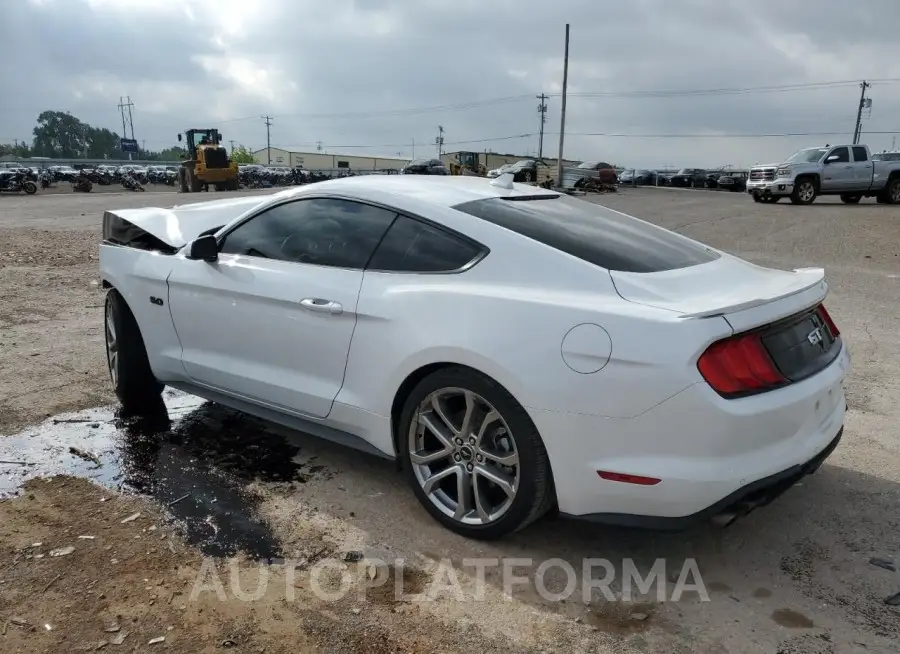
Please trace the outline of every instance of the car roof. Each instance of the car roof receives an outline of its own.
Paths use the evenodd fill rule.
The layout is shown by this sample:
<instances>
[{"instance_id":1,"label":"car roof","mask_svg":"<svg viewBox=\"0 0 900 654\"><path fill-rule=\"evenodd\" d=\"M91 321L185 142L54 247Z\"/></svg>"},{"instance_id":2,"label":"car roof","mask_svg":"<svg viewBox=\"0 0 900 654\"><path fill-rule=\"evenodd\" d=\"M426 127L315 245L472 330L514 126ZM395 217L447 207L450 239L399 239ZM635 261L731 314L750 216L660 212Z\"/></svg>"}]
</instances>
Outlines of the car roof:
<instances>
[{"instance_id":1,"label":"car roof","mask_svg":"<svg viewBox=\"0 0 900 654\"><path fill-rule=\"evenodd\" d=\"M544 196L558 196L559 193L523 184L513 184L511 189L493 185L490 179L471 176L375 176L361 175L320 182L314 185L292 189L276 194L281 198L288 196L302 196L317 193L347 194L363 200L382 201L401 208L403 199L407 198L443 207L450 207L470 201L501 197L506 198Z\"/></svg>"}]
</instances>

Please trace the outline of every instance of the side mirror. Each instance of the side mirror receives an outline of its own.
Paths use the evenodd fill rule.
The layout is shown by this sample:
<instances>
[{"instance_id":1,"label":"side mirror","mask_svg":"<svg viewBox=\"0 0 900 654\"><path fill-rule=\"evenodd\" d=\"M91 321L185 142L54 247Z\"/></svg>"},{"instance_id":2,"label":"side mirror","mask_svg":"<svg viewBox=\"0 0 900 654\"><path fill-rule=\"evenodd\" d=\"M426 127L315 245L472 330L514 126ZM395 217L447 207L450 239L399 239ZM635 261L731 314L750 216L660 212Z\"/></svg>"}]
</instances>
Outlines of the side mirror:
<instances>
[{"instance_id":1,"label":"side mirror","mask_svg":"<svg viewBox=\"0 0 900 654\"><path fill-rule=\"evenodd\" d=\"M209 262L217 261L218 255L218 244L214 235L206 235L198 238L191 242L188 253L188 259L203 260Z\"/></svg>"},{"instance_id":2,"label":"side mirror","mask_svg":"<svg viewBox=\"0 0 900 654\"><path fill-rule=\"evenodd\" d=\"M836 162L839 158L839 156L837 155L831 155L826 158L825 163L828 164Z\"/></svg>"},{"instance_id":3,"label":"side mirror","mask_svg":"<svg viewBox=\"0 0 900 654\"><path fill-rule=\"evenodd\" d=\"M180 132L177 136L177 139L180 143L182 140L182 135Z\"/></svg>"}]
</instances>

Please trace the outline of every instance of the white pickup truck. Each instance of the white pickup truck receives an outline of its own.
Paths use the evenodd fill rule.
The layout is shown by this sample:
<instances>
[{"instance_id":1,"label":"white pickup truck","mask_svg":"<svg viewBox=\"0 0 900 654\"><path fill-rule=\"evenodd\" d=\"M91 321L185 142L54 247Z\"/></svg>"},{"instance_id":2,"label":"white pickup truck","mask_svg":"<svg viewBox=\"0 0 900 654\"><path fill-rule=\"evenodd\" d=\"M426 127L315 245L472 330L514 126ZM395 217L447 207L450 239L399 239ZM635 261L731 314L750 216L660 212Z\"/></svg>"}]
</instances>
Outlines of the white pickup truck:
<instances>
[{"instance_id":1,"label":"white pickup truck","mask_svg":"<svg viewBox=\"0 0 900 654\"><path fill-rule=\"evenodd\" d=\"M900 161L874 160L867 145L828 145L799 150L781 164L758 165L751 168L747 186L747 190L756 202L773 203L786 196L794 204L811 205L819 195L839 195L843 202L849 204L859 203L862 197L876 197L877 202L885 204L900 204Z\"/></svg>"}]
</instances>

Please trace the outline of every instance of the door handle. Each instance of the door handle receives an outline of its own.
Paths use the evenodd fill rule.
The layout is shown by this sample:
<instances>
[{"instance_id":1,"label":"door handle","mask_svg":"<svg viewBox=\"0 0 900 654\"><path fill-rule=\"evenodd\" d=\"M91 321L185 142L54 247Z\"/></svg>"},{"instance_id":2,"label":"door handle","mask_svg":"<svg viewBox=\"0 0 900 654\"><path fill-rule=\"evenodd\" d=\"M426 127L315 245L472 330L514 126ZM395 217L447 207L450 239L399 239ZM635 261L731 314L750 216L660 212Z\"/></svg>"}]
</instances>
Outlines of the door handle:
<instances>
[{"instance_id":1,"label":"door handle","mask_svg":"<svg viewBox=\"0 0 900 654\"><path fill-rule=\"evenodd\" d=\"M340 303L319 298L306 298L300 301L300 305L304 308L311 311L338 315L342 313L343 309Z\"/></svg>"}]
</instances>

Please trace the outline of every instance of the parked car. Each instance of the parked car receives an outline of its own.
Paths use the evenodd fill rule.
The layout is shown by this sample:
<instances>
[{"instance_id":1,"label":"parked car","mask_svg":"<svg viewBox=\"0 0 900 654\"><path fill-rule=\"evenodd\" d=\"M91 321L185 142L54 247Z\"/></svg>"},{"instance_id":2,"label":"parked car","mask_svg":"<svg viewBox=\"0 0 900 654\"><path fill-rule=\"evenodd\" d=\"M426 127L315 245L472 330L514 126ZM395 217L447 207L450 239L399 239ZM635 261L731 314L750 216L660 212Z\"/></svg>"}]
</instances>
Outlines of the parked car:
<instances>
[{"instance_id":1,"label":"parked car","mask_svg":"<svg viewBox=\"0 0 900 654\"><path fill-rule=\"evenodd\" d=\"M741 172L732 172L730 173L721 175L716 182L719 189L731 191L738 191L742 192L746 190L747 180L747 173Z\"/></svg>"},{"instance_id":2,"label":"parked car","mask_svg":"<svg viewBox=\"0 0 900 654\"><path fill-rule=\"evenodd\" d=\"M450 171L441 159L420 159L412 161L401 170L401 174L410 175L449 175Z\"/></svg>"},{"instance_id":3,"label":"parked car","mask_svg":"<svg viewBox=\"0 0 900 654\"><path fill-rule=\"evenodd\" d=\"M515 532L550 511L617 524L680 528L718 516L723 523L765 504L822 463L840 442L846 406L842 383L850 361L838 329L822 305L828 289L822 269L777 270L764 268L603 206L532 186L500 185L479 177L355 176L261 195L179 206L105 211L100 256L101 281L107 292L103 326L112 386L127 413L160 411L163 384L284 425L397 460L418 499L435 519L461 535L489 539ZM504 325L529 325L512 340Z\"/></svg>"},{"instance_id":4,"label":"parked car","mask_svg":"<svg viewBox=\"0 0 900 654\"><path fill-rule=\"evenodd\" d=\"M879 153L872 153L872 161L900 161L900 152L891 152L886 151Z\"/></svg>"},{"instance_id":5,"label":"parked car","mask_svg":"<svg viewBox=\"0 0 900 654\"><path fill-rule=\"evenodd\" d=\"M774 167L755 167L751 169L747 190L756 202L775 202L787 196L793 204L811 205L819 195L838 195L845 204L856 204L864 197L876 197L877 202L887 204L900 204L900 160L874 160L867 145L827 145L822 147L805 148L795 153L784 162Z\"/></svg>"},{"instance_id":6,"label":"parked car","mask_svg":"<svg viewBox=\"0 0 900 654\"><path fill-rule=\"evenodd\" d=\"M704 169L690 168L683 168L669 178L669 185L676 187L688 187L693 188L706 186L706 179L707 173Z\"/></svg>"},{"instance_id":7,"label":"parked car","mask_svg":"<svg viewBox=\"0 0 900 654\"><path fill-rule=\"evenodd\" d=\"M623 171L618 177L619 184L634 185L657 185L657 175L656 171L644 169L631 169Z\"/></svg>"},{"instance_id":8,"label":"parked car","mask_svg":"<svg viewBox=\"0 0 900 654\"><path fill-rule=\"evenodd\" d=\"M538 168L538 162L534 160L522 160L510 165L503 173L512 173L514 182L520 182L529 183L537 181L539 173Z\"/></svg>"},{"instance_id":9,"label":"parked car","mask_svg":"<svg viewBox=\"0 0 900 654\"><path fill-rule=\"evenodd\" d=\"M705 178L705 187L709 189L714 189L718 187L718 179L725 173L721 170L714 171L707 171Z\"/></svg>"}]
</instances>

